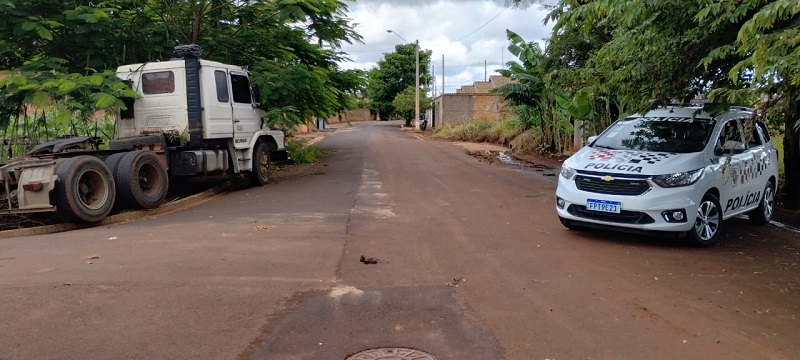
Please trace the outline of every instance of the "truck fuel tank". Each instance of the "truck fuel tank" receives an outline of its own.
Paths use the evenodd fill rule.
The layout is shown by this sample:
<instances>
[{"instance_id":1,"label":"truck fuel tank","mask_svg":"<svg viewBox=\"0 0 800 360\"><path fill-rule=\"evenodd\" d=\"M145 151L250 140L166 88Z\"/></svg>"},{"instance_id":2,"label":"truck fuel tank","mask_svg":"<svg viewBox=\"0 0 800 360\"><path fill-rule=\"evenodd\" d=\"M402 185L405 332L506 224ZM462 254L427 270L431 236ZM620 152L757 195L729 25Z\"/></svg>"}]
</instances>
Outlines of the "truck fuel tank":
<instances>
[{"instance_id":1,"label":"truck fuel tank","mask_svg":"<svg viewBox=\"0 0 800 360\"><path fill-rule=\"evenodd\" d=\"M224 150L196 150L194 151L184 151L171 154L170 169L171 175L182 176L208 175L221 174L227 172L229 165L229 160L228 151Z\"/></svg>"}]
</instances>

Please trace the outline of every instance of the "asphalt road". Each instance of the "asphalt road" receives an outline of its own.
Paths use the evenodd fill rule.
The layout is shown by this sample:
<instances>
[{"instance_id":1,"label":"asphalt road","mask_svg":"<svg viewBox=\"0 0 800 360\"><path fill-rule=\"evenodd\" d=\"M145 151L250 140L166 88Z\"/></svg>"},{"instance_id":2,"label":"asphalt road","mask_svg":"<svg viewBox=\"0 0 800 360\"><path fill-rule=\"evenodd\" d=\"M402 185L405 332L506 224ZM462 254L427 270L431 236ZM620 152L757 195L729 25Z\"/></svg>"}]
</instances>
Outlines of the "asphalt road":
<instances>
[{"instance_id":1,"label":"asphalt road","mask_svg":"<svg viewBox=\"0 0 800 360\"><path fill-rule=\"evenodd\" d=\"M332 153L319 164L294 167L277 174L273 184L224 194L194 207L133 222L53 234L0 240L0 359L108 359L113 358L192 359L343 359L360 351L383 347L415 349L445 359L800 359L800 237L796 231L780 226L751 227L744 218L727 221L727 236L718 247L698 250L677 242L606 232L574 232L562 228L553 210L554 179L539 171L480 161L455 144L423 139L391 122L372 122L337 130L317 145ZM414 358L400 353L391 359Z\"/></svg>"}]
</instances>

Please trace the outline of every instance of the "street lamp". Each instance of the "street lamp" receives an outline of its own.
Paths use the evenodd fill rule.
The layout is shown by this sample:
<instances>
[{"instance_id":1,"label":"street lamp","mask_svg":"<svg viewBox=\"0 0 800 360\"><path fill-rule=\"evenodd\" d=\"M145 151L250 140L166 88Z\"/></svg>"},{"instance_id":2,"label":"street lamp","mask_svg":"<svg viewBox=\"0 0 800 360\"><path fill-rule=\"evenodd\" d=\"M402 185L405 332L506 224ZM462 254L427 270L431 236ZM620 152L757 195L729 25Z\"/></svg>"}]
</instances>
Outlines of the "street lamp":
<instances>
[{"instance_id":1,"label":"street lamp","mask_svg":"<svg viewBox=\"0 0 800 360\"><path fill-rule=\"evenodd\" d=\"M415 46L415 111L414 126L416 130L420 130L419 123L420 112L419 95L419 44L417 39L414 44ZM404 38L393 30L387 29L387 33L393 33L399 38L406 43L409 43Z\"/></svg>"}]
</instances>

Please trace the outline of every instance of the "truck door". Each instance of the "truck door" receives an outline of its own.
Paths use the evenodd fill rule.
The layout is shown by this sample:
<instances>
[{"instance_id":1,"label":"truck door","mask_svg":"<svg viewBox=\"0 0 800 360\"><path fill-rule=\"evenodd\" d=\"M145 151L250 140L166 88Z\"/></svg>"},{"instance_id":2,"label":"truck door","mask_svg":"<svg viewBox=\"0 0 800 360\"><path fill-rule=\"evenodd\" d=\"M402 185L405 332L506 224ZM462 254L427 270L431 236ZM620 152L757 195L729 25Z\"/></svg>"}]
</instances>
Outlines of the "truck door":
<instances>
[{"instance_id":1,"label":"truck door","mask_svg":"<svg viewBox=\"0 0 800 360\"><path fill-rule=\"evenodd\" d=\"M261 122L260 111L253 106L253 99L248 74L243 71L229 71L230 76L232 95L232 107L234 134L234 144L236 148L245 148L249 146L249 142L253 134L261 128Z\"/></svg>"}]
</instances>

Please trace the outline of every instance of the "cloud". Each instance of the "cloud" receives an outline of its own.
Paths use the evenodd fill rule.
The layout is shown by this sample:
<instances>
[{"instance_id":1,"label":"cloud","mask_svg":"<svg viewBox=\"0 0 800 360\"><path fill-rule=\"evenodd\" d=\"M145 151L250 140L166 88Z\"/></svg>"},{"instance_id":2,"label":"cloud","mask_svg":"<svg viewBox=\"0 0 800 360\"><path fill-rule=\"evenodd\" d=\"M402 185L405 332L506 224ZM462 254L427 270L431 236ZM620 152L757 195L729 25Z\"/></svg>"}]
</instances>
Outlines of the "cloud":
<instances>
[{"instance_id":1,"label":"cloud","mask_svg":"<svg viewBox=\"0 0 800 360\"><path fill-rule=\"evenodd\" d=\"M363 44L347 45L342 49L353 62L340 64L344 68L368 69L376 65L386 52L392 52L398 43L419 41L421 49L431 50L438 90L441 93L441 79L442 55L444 60L446 91L453 92L458 88L484 79L485 71L489 74L513 58L507 50L506 28L516 32L526 40L542 42L550 36L553 24L543 24L547 11L537 6L522 8L507 7L504 1L480 0L362 0L349 4L349 17L357 24L355 29L363 38Z\"/></svg>"}]
</instances>

